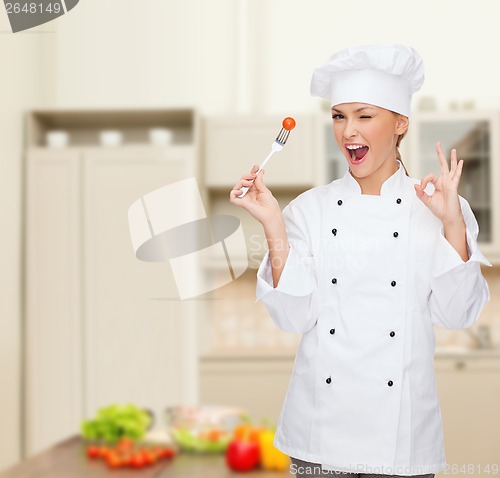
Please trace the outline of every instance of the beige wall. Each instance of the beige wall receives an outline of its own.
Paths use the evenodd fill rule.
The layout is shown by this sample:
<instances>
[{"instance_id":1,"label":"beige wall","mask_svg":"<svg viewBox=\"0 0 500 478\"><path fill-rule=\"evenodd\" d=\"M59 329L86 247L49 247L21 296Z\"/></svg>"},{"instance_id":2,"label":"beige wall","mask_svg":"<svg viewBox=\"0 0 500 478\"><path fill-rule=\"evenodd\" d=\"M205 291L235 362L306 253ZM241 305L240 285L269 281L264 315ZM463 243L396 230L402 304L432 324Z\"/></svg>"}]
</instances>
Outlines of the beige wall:
<instances>
[{"instance_id":1,"label":"beige wall","mask_svg":"<svg viewBox=\"0 0 500 478\"><path fill-rule=\"evenodd\" d=\"M22 120L24 110L50 100L50 92L51 55L45 55L54 39L54 33L30 33L13 35L9 30L8 20L4 9L0 17L0 57L2 61L2 69L0 95L0 229L1 233L0 262L0 390L1 397L0 416L1 429L0 438L0 470L16 462L20 458L21 428L21 337L22 328L20 311L21 287L21 216L22 212L21 197L21 159L23 128ZM36 31L50 31L47 27Z\"/></svg>"},{"instance_id":2,"label":"beige wall","mask_svg":"<svg viewBox=\"0 0 500 478\"><path fill-rule=\"evenodd\" d=\"M58 106L109 107L155 107L185 105L203 106L210 110L226 111L235 100L234 74L236 29L233 21L237 2L233 0L217 0L208 2L203 0L175 1L149 0L138 3L128 0L109 0L105 2L87 0L81 2L59 25L58 41L55 53L57 60L57 79L56 102Z\"/></svg>"},{"instance_id":3,"label":"beige wall","mask_svg":"<svg viewBox=\"0 0 500 478\"><path fill-rule=\"evenodd\" d=\"M357 44L380 42L399 42L411 44L423 54L427 70L425 86L415 97L434 95L440 107L447 107L451 100L475 99L478 106L500 106L500 68L495 60L500 42L500 32L496 24L500 7L490 0L479 0L466 6L450 0L425 0L410 6L395 0L360 0L353 4L332 0L314 0L307 2L283 0L145 0L138 5L130 0L86 0L60 21L56 56L58 63L56 101L58 105L106 106L194 104L208 113L223 113L245 109L258 112L289 113L317 110L318 100L309 96L310 71L337 49Z\"/></svg>"}]
</instances>

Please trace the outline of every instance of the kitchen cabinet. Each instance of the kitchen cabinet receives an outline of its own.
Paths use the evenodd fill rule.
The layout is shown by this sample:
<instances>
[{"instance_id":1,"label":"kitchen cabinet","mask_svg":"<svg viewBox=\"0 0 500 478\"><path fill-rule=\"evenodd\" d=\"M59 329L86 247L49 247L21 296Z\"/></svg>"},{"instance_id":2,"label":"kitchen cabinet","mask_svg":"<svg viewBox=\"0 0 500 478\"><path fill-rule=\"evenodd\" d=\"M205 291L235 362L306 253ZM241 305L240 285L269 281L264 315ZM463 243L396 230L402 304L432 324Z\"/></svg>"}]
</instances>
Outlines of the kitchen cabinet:
<instances>
[{"instance_id":1,"label":"kitchen cabinet","mask_svg":"<svg viewBox=\"0 0 500 478\"><path fill-rule=\"evenodd\" d=\"M500 415L498 411L500 400L500 352L475 352L477 353L444 355L437 357L435 361L436 381L441 403L441 411L443 423L446 457L449 468L446 474L458 476L463 474L462 466L467 470L466 475L480 477L488 474L486 470L489 464L490 476L499 473L500 461ZM496 466L497 472L493 472L492 466Z\"/></svg>"},{"instance_id":2,"label":"kitchen cabinet","mask_svg":"<svg viewBox=\"0 0 500 478\"><path fill-rule=\"evenodd\" d=\"M281 354L275 351L266 355L253 353L227 354L212 354L200 357L200 399L202 403L241 407L248 411L251 418L258 423L260 419L268 419L276 424L279 416L291 376L293 365L293 357L289 354Z\"/></svg>"},{"instance_id":3,"label":"kitchen cabinet","mask_svg":"<svg viewBox=\"0 0 500 478\"><path fill-rule=\"evenodd\" d=\"M463 170L458 192L469 202L479 224L479 234L478 239L483 253L493 262L500 260L500 191L496 184L500 174L500 165L498 159L500 155L500 125L498 112L466 111L454 112L419 112L412 117L409 132L409 138L411 146L411 155L405 163L413 176L420 178L431 172L439 177L440 167L436 151L436 141L440 141L449 162L451 157L451 149L456 148L458 159L464 159Z\"/></svg>"},{"instance_id":4,"label":"kitchen cabinet","mask_svg":"<svg viewBox=\"0 0 500 478\"><path fill-rule=\"evenodd\" d=\"M206 118L204 133L205 140L204 151L204 177L207 187L230 188L247 172L256 164L260 165L271 150L272 143L279 134L283 117L271 115L251 115L253 116L210 117ZM266 167L266 184L271 187L310 187L317 182L318 171L313 136L313 115L296 116L297 126L291 133L282 151L275 153Z\"/></svg>"},{"instance_id":5,"label":"kitchen cabinet","mask_svg":"<svg viewBox=\"0 0 500 478\"><path fill-rule=\"evenodd\" d=\"M115 402L132 402L151 409L161 423L164 406L196 400L197 335L194 320L197 315L197 302L179 300L174 278L168 263L140 262L134 255L128 225L128 208L134 201L155 189L197 174L197 120L194 112L179 111L118 113L50 111L33 113L26 156L25 277L25 438L25 454L29 456L78 431L81 419L93 416L99 408ZM159 125L177 127L174 143L166 147L151 146L145 141L147 128ZM68 148L52 149L42 146L43 131L50 128L64 128L70 131L73 142ZM99 128L122 127L125 132L125 145L116 147L101 147L93 143ZM165 204L165 210L176 206Z\"/></svg>"},{"instance_id":6,"label":"kitchen cabinet","mask_svg":"<svg viewBox=\"0 0 500 478\"><path fill-rule=\"evenodd\" d=\"M26 452L30 454L63 437L73 433L78 425L83 405L81 392L83 379L81 357L83 350L83 344L81 339L82 301L80 290L81 264L81 226L78 212L80 208L80 154L75 150L50 151L30 151L27 156L27 201L26 205L25 286L25 400Z\"/></svg>"}]
</instances>

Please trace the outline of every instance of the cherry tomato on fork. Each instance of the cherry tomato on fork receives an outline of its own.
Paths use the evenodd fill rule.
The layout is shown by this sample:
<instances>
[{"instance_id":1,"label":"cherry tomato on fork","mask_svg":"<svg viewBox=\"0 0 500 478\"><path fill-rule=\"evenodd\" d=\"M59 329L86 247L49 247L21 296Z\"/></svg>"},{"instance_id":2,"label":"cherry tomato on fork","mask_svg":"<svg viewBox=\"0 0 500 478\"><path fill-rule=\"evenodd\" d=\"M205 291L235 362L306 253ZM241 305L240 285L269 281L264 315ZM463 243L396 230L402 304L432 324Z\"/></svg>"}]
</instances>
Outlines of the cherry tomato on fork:
<instances>
[{"instance_id":1,"label":"cherry tomato on fork","mask_svg":"<svg viewBox=\"0 0 500 478\"><path fill-rule=\"evenodd\" d=\"M283 120L282 125L285 130L289 131L295 128L296 124L295 120L293 118L289 117L288 117Z\"/></svg>"}]
</instances>

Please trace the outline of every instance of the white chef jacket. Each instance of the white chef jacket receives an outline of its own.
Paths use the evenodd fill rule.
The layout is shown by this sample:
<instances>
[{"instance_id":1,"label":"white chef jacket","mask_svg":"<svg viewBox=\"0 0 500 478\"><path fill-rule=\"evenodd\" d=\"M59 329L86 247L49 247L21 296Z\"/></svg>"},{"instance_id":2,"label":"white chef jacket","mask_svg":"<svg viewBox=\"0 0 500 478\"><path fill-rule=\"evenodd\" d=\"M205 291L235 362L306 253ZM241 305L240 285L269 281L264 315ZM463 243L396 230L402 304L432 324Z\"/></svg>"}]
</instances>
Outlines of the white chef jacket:
<instances>
[{"instance_id":1,"label":"white chef jacket","mask_svg":"<svg viewBox=\"0 0 500 478\"><path fill-rule=\"evenodd\" d=\"M406 475L436 473L446 468L441 415L434 373L435 325L450 329L468 328L474 323L490 297L489 288L481 272L480 263L492 266L477 247L478 224L467 201L459 196L466 227L469 260L465 262L445 238L442 223L417 197L413 185L421 180L408 177L399 161L399 169L383 183L380 195L364 195L350 172L328 184L310 189L291 201L283 210L290 250L277 287L273 283L268 251L257 272L256 301L261 300L277 326L286 331L303 334L297 353L289 386L279 419L274 445L285 454L338 471ZM429 182L425 192L431 193L435 187Z\"/></svg>"}]
</instances>

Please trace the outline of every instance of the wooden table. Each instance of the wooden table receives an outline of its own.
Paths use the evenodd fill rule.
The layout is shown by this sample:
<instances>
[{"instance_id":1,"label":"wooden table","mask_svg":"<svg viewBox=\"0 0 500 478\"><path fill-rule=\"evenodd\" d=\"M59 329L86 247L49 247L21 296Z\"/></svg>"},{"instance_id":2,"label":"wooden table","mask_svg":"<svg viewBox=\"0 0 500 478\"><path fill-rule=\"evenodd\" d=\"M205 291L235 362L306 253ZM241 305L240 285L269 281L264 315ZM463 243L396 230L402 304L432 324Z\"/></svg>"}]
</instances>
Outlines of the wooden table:
<instances>
[{"instance_id":1,"label":"wooden table","mask_svg":"<svg viewBox=\"0 0 500 478\"><path fill-rule=\"evenodd\" d=\"M223 455L208 455L180 453L171 460L164 460L153 466L139 470L129 469L110 470L102 460L89 460L86 455L83 441L78 436L67 440L51 448L0 474L0 478L120 478L125 477L148 478L237 478L288 478L295 476L287 470L283 472L277 472L258 470L246 473L233 473L226 467Z\"/></svg>"}]
</instances>

